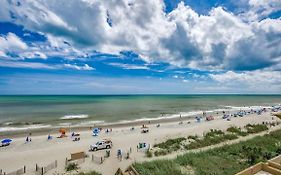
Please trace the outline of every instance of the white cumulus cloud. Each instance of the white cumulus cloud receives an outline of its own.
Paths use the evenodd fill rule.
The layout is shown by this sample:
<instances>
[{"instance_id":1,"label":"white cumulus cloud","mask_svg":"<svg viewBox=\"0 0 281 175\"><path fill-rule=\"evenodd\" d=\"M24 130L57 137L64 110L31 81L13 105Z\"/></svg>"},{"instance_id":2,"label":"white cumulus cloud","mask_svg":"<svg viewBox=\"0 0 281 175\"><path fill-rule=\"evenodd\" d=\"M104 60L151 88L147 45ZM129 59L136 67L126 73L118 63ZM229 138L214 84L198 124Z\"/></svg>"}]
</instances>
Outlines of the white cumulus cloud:
<instances>
[{"instance_id":1,"label":"white cumulus cloud","mask_svg":"<svg viewBox=\"0 0 281 175\"><path fill-rule=\"evenodd\" d=\"M164 11L165 5L162 0L110 0L106 1L86 0L71 1L67 0L28 0L24 1L12 0L7 1L3 0L0 4L0 21L7 21L22 25L28 30L42 33L47 37L52 49L45 49L44 53L48 56L55 56L56 54L67 57L67 55L79 55L79 57L85 57L92 52L95 51L113 54L118 54L122 51L132 51L136 53L146 62L165 62L180 67L214 70L255 70L272 67L281 61L281 43L280 39L281 31L281 19L266 19L267 15L280 9L280 2L276 0L264 1L249 0L249 13L234 14L221 7L214 8L206 15L199 14L182 2L173 10L169 14Z\"/></svg>"},{"instance_id":2,"label":"white cumulus cloud","mask_svg":"<svg viewBox=\"0 0 281 175\"><path fill-rule=\"evenodd\" d=\"M23 50L26 50L28 47L18 36L13 33L9 33L6 35L0 36L0 50L2 53L3 54L8 51L11 52L15 52Z\"/></svg>"}]
</instances>

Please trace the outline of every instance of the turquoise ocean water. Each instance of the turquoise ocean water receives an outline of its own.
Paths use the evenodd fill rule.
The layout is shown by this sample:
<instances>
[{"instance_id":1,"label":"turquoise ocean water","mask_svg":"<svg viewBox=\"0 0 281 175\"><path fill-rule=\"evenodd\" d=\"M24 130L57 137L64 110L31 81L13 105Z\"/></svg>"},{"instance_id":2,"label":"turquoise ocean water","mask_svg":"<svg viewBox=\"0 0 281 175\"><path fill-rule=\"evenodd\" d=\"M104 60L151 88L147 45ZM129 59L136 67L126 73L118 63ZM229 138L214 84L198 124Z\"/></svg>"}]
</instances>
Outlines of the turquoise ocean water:
<instances>
[{"instance_id":1,"label":"turquoise ocean water","mask_svg":"<svg viewBox=\"0 0 281 175\"><path fill-rule=\"evenodd\" d=\"M206 111L225 110L233 108L239 109L239 107L250 106L269 106L281 104L281 95L90 95L74 96L70 95L62 96L43 96L38 95L34 96L0 96L0 127L8 129L11 128L20 127L24 125L49 125L78 124L96 123L103 122L109 123L114 122L121 122L142 119L165 117L175 117L181 115L186 116L194 114L200 114L200 111Z\"/></svg>"}]
</instances>

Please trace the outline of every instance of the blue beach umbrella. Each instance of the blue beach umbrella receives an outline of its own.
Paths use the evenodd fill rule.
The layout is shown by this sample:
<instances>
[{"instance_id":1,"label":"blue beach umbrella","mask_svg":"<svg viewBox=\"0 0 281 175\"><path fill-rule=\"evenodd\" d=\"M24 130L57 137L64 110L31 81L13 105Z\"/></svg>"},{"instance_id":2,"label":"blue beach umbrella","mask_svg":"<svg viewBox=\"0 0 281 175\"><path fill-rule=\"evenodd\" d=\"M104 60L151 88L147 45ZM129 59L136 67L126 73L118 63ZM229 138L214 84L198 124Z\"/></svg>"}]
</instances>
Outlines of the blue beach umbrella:
<instances>
[{"instance_id":1,"label":"blue beach umbrella","mask_svg":"<svg viewBox=\"0 0 281 175\"><path fill-rule=\"evenodd\" d=\"M4 144L12 142L12 140L7 138L0 141L2 142L0 143Z\"/></svg>"},{"instance_id":2,"label":"blue beach umbrella","mask_svg":"<svg viewBox=\"0 0 281 175\"><path fill-rule=\"evenodd\" d=\"M98 136L100 131L99 128L94 128L92 132L93 132L93 136Z\"/></svg>"}]
</instances>

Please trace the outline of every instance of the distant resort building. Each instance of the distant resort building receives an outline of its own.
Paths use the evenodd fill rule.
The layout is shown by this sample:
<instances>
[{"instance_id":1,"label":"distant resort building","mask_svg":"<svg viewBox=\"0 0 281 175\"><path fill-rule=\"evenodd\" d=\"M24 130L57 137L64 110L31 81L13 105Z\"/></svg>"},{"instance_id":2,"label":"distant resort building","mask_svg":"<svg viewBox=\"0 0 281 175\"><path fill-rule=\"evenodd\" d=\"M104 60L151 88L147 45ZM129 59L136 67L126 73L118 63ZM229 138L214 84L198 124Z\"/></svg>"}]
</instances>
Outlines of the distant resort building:
<instances>
[{"instance_id":1,"label":"distant resort building","mask_svg":"<svg viewBox=\"0 0 281 175\"><path fill-rule=\"evenodd\" d=\"M246 169L236 174L237 175L281 175L281 155L278 156L272 159L265 163L261 162Z\"/></svg>"}]
</instances>

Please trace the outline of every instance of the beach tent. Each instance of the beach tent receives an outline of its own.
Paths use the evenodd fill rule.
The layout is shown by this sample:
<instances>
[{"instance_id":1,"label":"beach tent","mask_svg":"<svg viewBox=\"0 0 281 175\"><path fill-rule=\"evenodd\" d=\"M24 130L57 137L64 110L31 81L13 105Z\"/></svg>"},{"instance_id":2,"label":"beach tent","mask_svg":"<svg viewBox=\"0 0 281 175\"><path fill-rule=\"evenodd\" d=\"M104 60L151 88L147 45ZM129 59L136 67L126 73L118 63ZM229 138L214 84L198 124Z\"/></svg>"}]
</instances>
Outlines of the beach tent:
<instances>
[{"instance_id":1,"label":"beach tent","mask_svg":"<svg viewBox=\"0 0 281 175\"><path fill-rule=\"evenodd\" d=\"M49 134L47 138L47 140L51 140L52 138L53 137Z\"/></svg>"},{"instance_id":2,"label":"beach tent","mask_svg":"<svg viewBox=\"0 0 281 175\"><path fill-rule=\"evenodd\" d=\"M196 116L196 120L199 124L201 120L201 117L200 116Z\"/></svg>"},{"instance_id":3,"label":"beach tent","mask_svg":"<svg viewBox=\"0 0 281 175\"><path fill-rule=\"evenodd\" d=\"M66 135L66 129L64 128L60 128L59 131L61 134L58 138L68 137Z\"/></svg>"},{"instance_id":4,"label":"beach tent","mask_svg":"<svg viewBox=\"0 0 281 175\"><path fill-rule=\"evenodd\" d=\"M65 135L66 133L66 129L64 128L60 128L59 131L61 134Z\"/></svg>"},{"instance_id":5,"label":"beach tent","mask_svg":"<svg viewBox=\"0 0 281 175\"><path fill-rule=\"evenodd\" d=\"M7 138L2 140L1 141L1 146L6 146L10 145L10 144L12 141L12 139Z\"/></svg>"},{"instance_id":6,"label":"beach tent","mask_svg":"<svg viewBox=\"0 0 281 175\"><path fill-rule=\"evenodd\" d=\"M91 131L93 132L93 136L98 136L100 131L100 129L99 128L95 128Z\"/></svg>"}]
</instances>

